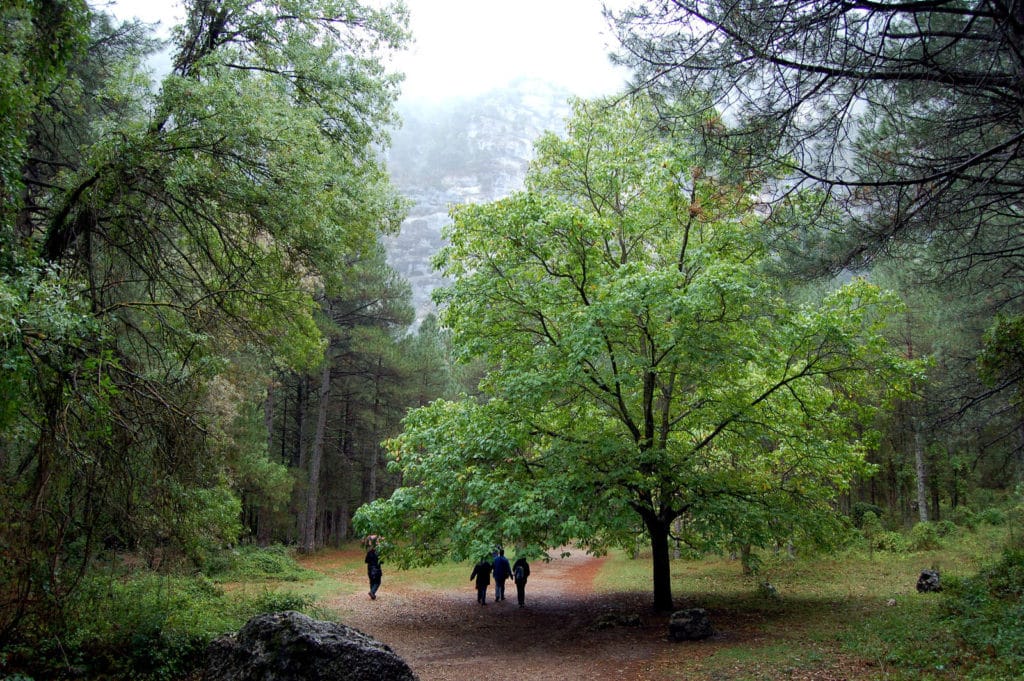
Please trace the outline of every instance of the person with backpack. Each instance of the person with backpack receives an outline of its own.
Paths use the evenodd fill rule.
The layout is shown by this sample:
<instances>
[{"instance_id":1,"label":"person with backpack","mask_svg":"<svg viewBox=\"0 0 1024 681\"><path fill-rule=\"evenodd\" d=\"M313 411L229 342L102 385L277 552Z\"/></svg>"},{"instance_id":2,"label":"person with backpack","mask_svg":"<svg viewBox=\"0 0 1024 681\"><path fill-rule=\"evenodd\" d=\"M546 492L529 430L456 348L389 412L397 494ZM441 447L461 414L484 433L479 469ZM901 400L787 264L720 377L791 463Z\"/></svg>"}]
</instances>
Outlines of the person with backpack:
<instances>
[{"instance_id":1,"label":"person with backpack","mask_svg":"<svg viewBox=\"0 0 1024 681\"><path fill-rule=\"evenodd\" d=\"M495 601L504 601L505 584L506 580L512 577L512 569L507 557L506 559L504 549L500 549L495 558L493 565L493 574L495 582Z\"/></svg>"},{"instance_id":2,"label":"person with backpack","mask_svg":"<svg viewBox=\"0 0 1024 681\"><path fill-rule=\"evenodd\" d=\"M516 587L518 603L520 608L525 607L525 588L530 572L530 567L524 555L520 556L515 562L512 568L512 575Z\"/></svg>"},{"instance_id":3,"label":"person with backpack","mask_svg":"<svg viewBox=\"0 0 1024 681\"><path fill-rule=\"evenodd\" d=\"M369 595L372 600L376 600L376 594L381 584L382 578L382 571L376 549L376 538L371 538L369 544L369 548L364 560L367 566L367 571L369 582Z\"/></svg>"},{"instance_id":4,"label":"person with backpack","mask_svg":"<svg viewBox=\"0 0 1024 681\"><path fill-rule=\"evenodd\" d=\"M476 580L477 600L480 605L486 605L486 597L487 589L490 583L490 576L492 568L485 554L481 559L474 567L470 577L470 581Z\"/></svg>"}]
</instances>

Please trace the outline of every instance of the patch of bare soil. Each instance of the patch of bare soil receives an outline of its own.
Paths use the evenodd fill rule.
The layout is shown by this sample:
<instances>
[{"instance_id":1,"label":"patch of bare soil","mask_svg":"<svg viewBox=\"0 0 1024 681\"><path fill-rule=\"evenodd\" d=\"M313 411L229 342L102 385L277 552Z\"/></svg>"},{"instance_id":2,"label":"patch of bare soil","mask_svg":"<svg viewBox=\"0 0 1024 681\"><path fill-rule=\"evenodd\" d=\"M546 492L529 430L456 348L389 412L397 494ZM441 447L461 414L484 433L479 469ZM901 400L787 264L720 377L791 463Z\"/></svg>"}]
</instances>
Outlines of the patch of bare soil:
<instances>
[{"instance_id":1,"label":"patch of bare soil","mask_svg":"<svg viewBox=\"0 0 1024 681\"><path fill-rule=\"evenodd\" d=\"M737 670L736 677L717 668L710 676L703 672L701 663L723 646L764 645L751 622L735 621L728 624L728 633L700 642L675 642L668 640L667 615L654 612L642 594L596 594L592 584L604 560L573 551L570 557L532 564L524 608L518 607L513 583L507 582L506 601L494 602L494 585L489 588L487 605L479 606L467 566L465 588L459 591L415 590L389 580L387 570L377 600L370 600L365 590L328 600L325 605L344 614L341 621L380 640L397 652L423 681L461 681L497 675L505 681L595 681L606 680L665 681L669 679L785 678L824 681L860 678L859 670L837 663L806 673L789 668L784 675L749 675L752 670ZM352 572L351 579L365 585L365 574ZM620 616L640 616L630 623Z\"/></svg>"}]
</instances>

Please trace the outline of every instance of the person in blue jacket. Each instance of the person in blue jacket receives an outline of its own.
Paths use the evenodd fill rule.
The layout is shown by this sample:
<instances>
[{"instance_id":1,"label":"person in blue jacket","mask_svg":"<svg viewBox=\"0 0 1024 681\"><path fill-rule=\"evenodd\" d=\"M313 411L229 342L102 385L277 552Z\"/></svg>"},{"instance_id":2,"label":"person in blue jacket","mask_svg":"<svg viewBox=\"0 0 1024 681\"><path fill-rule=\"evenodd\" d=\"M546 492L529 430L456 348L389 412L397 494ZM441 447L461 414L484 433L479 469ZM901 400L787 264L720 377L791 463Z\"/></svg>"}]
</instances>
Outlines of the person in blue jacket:
<instances>
[{"instance_id":1,"label":"person in blue jacket","mask_svg":"<svg viewBox=\"0 0 1024 681\"><path fill-rule=\"evenodd\" d=\"M490 575L492 570L492 566L485 555L474 567L470 577L471 582L475 579L477 592L477 600L480 605L486 605L486 595L488 587L490 583Z\"/></svg>"},{"instance_id":2,"label":"person in blue jacket","mask_svg":"<svg viewBox=\"0 0 1024 681\"><path fill-rule=\"evenodd\" d=\"M505 601L505 584L506 580L512 577L512 569L507 557L506 559L504 549L499 549L498 555L495 556L493 567L493 575L495 582L495 601Z\"/></svg>"}]
</instances>

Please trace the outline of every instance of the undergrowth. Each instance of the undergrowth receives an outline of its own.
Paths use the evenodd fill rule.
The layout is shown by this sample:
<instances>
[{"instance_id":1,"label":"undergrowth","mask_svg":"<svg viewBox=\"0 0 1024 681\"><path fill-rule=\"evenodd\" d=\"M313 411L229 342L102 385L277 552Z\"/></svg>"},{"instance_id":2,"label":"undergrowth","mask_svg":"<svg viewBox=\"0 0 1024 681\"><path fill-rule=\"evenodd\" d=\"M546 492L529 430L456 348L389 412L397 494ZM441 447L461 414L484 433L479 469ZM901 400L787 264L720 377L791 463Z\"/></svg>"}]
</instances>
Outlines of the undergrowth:
<instances>
[{"instance_id":1,"label":"undergrowth","mask_svg":"<svg viewBox=\"0 0 1024 681\"><path fill-rule=\"evenodd\" d=\"M758 574L745 575L738 559L727 556L671 562L676 607L707 607L716 625L741 644L718 646L696 664L684 647L667 647L658 668L681 678L759 679L847 675L857 679L969 681L1016 679L1024 665L1024 550L1017 516L975 515L969 528L946 521L900 534L901 541L876 542L881 533L860 531L842 553L821 556L797 549L795 557L784 551L761 552ZM67 609L64 624L0 653L0 678L27 681L82 679L173 681L187 677L211 639L239 627L260 611L301 610L325 619L332 615L314 605L317 593L363 586L341 583L337 577L361 569L361 556L347 555L341 563L334 553L304 562L317 570L303 569L286 549L245 547L207 557L202 574L174 576L110 568L91 577ZM650 593L650 556L613 552L595 581L596 591ZM393 576L407 584L428 588L450 588L465 581L467 565L447 564ZM918 574L925 568L940 570L944 591L920 595L915 588ZM863 513L870 529L871 508Z\"/></svg>"},{"instance_id":2,"label":"undergrowth","mask_svg":"<svg viewBox=\"0 0 1024 681\"><path fill-rule=\"evenodd\" d=\"M64 624L39 633L0 653L0 679L97 679L145 681L171 681L187 677L209 642L219 635L236 630L255 614L285 610L313 611L312 598L289 590L280 590L270 582L257 591L225 589L225 581L286 581L319 576L298 566L287 552L278 547L266 549L248 548L232 552L230 559L217 562L216 581L205 575L168 575L136 570L130 571L109 566L83 583L74 600L66 605Z\"/></svg>"}]
</instances>

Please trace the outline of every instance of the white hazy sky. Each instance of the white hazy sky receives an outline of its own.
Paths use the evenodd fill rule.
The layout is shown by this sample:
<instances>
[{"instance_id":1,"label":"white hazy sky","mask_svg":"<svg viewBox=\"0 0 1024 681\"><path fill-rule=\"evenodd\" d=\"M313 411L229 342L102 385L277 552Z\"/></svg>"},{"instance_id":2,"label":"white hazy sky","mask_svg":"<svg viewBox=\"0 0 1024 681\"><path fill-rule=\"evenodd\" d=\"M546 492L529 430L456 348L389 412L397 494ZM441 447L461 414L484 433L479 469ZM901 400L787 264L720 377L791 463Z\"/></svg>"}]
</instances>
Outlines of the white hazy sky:
<instances>
[{"instance_id":1,"label":"white hazy sky","mask_svg":"<svg viewBox=\"0 0 1024 681\"><path fill-rule=\"evenodd\" d=\"M614 38L601 15L602 0L405 0L411 14L411 26L415 41L407 52L399 56L395 68L406 73L403 95L414 98L440 98L477 94L521 77L543 78L581 96L610 94L621 89L626 78L625 72L610 65L606 54L614 47ZM178 1L116 0L110 7L119 18L137 17L147 22L160 21L163 28L168 28L182 19L183 11ZM613 6L622 7L629 0L614 0Z\"/></svg>"}]
</instances>

